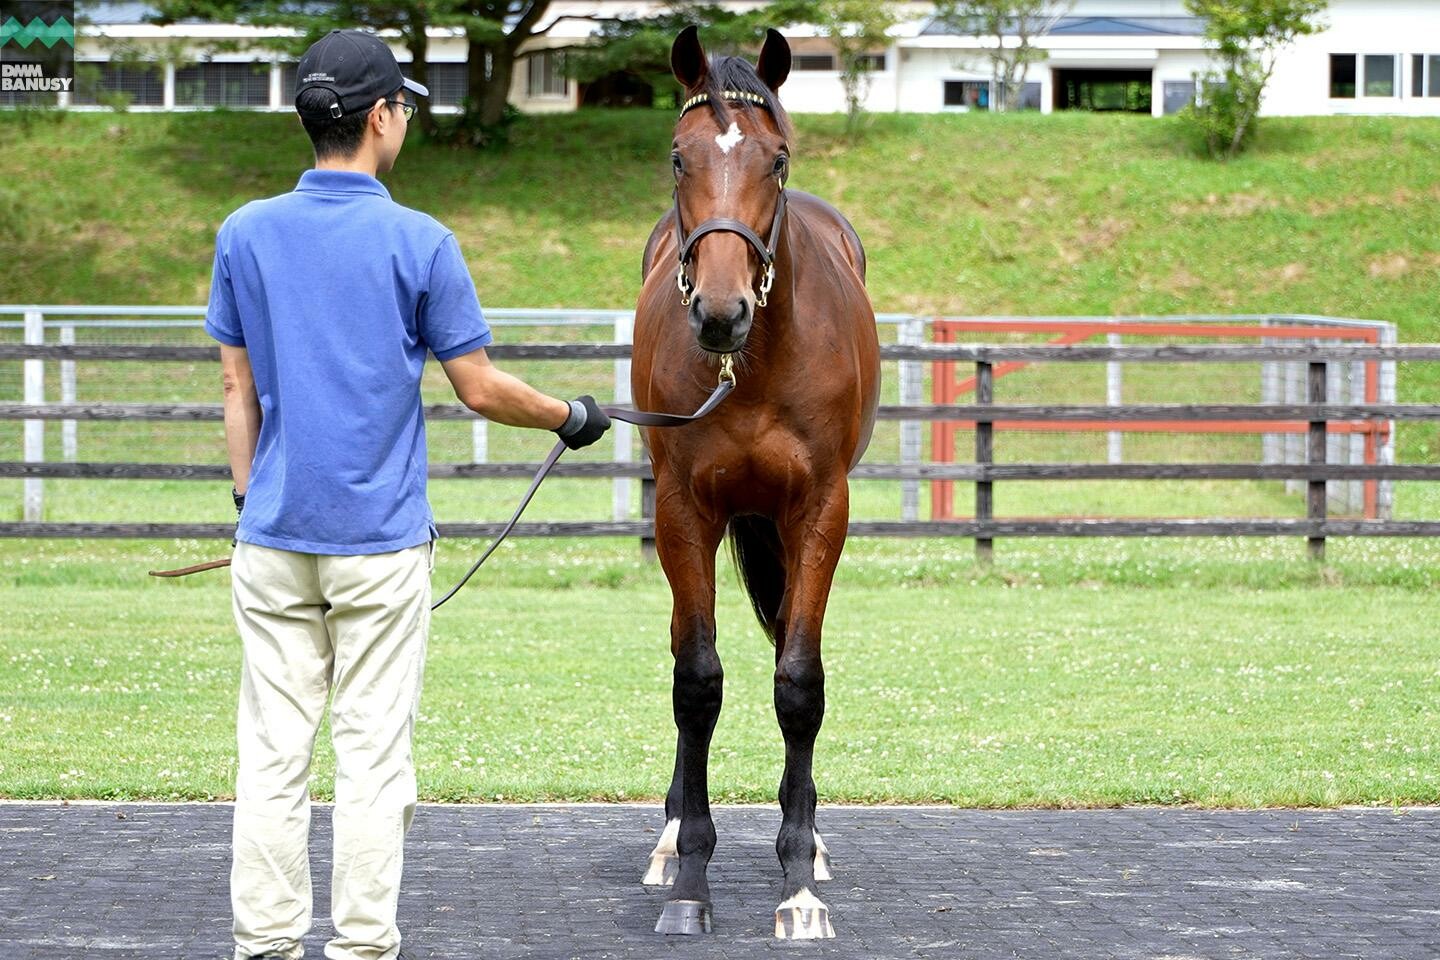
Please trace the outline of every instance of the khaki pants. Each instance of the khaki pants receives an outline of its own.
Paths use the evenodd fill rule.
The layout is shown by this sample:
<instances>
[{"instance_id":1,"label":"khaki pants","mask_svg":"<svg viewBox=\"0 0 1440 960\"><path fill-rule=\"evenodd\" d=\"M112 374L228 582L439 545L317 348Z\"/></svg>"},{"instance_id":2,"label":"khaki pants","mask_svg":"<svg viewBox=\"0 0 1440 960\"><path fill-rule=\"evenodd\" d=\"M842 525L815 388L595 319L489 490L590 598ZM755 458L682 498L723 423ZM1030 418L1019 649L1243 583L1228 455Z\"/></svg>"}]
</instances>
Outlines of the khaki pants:
<instances>
[{"instance_id":1,"label":"khaki pants","mask_svg":"<svg viewBox=\"0 0 1440 960\"><path fill-rule=\"evenodd\" d=\"M308 784L315 736L332 691L331 724L336 763L331 912L337 935L324 949L330 960L390 960L398 953L397 902L403 863L403 841L414 813L416 791L411 742L420 693L430 614L433 543L385 554L358 556L322 556L284 551L243 543L236 544L232 564L234 614L244 650L237 730L238 757L231 885L237 960L269 953L297 960L311 923L312 897L308 852L310 810Z\"/></svg>"}]
</instances>

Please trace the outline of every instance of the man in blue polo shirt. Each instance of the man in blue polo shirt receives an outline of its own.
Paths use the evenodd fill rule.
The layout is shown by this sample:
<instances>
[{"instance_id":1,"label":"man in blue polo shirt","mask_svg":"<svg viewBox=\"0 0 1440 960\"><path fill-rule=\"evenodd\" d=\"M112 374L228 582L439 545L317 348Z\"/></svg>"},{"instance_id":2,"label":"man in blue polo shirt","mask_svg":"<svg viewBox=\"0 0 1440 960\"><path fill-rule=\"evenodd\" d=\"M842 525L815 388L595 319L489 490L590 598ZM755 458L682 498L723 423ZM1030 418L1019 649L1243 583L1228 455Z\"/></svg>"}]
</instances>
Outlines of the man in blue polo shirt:
<instances>
[{"instance_id":1,"label":"man in blue polo shirt","mask_svg":"<svg viewBox=\"0 0 1440 960\"><path fill-rule=\"evenodd\" d=\"M411 747L428 632L435 526L426 495L427 458L419 383L428 351L438 357L460 400L488 420L555 431L573 448L595 442L610 423L590 396L567 402L545 395L492 366L484 350L491 337L457 241L437 220L394 203L376 175L391 171L422 86L404 78L389 48L372 34L336 30L310 47L297 68L296 108L315 148L316 162L291 193L247 204L229 217L218 231L206 330L221 343L226 436L239 519L232 565L234 613L243 648L231 886L236 958L299 958L311 918L308 779L315 735L332 692L331 725L336 757L332 915L337 935L324 949L330 960L390 960L400 955L396 911L406 834L417 798Z\"/></svg>"}]
</instances>

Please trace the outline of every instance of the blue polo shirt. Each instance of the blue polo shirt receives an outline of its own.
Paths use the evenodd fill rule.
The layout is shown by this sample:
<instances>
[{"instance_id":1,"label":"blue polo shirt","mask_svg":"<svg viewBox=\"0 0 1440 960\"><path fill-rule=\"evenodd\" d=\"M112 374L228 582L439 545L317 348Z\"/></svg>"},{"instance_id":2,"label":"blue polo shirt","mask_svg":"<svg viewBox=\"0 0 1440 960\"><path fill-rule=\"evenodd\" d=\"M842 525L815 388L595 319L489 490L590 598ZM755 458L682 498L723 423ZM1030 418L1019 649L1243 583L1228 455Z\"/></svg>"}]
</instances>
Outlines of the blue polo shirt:
<instances>
[{"instance_id":1,"label":"blue polo shirt","mask_svg":"<svg viewBox=\"0 0 1440 960\"><path fill-rule=\"evenodd\" d=\"M492 341L472 280L453 235L432 217L396 204L380 181L363 173L309 169L291 193L246 204L226 219L218 232L206 329L220 343L247 348L263 417L237 540L297 552L339 555L379 554L425 543L437 536L426 494L427 449L419 385L428 350L443 361L479 349Z\"/></svg>"}]
</instances>

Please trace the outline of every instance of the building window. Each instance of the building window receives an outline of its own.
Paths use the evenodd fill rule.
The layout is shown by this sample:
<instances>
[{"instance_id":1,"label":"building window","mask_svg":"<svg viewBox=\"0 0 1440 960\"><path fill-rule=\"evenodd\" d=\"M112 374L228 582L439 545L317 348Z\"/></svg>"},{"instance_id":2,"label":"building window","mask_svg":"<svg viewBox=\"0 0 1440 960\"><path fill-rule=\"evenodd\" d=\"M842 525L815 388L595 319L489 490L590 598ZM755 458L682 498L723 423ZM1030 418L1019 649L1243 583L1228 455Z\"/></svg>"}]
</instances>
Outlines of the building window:
<instances>
[{"instance_id":1,"label":"building window","mask_svg":"<svg viewBox=\"0 0 1440 960\"><path fill-rule=\"evenodd\" d=\"M886 57L884 53L877 54L865 54L860 57L865 69L870 72L884 72L886 68Z\"/></svg>"},{"instance_id":2,"label":"building window","mask_svg":"<svg viewBox=\"0 0 1440 960\"><path fill-rule=\"evenodd\" d=\"M1394 55L1388 54L1381 55L1367 54L1364 58L1365 79L1364 84L1364 96L1369 97L1394 97L1396 93L1395 73L1398 58Z\"/></svg>"},{"instance_id":3,"label":"building window","mask_svg":"<svg viewBox=\"0 0 1440 960\"><path fill-rule=\"evenodd\" d=\"M445 107L458 107L468 94L468 67L466 63L429 61L426 65L427 73L425 83L430 92L429 101L432 106ZM408 78L413 78L412 63L406 62L401 64L402 73Z\"/></svg>"},{"instance_id":4,"label":"building window","mask_svg":"<svg viewBox=\"0 0 1440 960\"><path fill-rule=\"evenodd\" d=\"M1356 94L1356 56L1352 54L1330 54L1330 98L1354 98Z\"/></svg>"},{"instance_id":5,"label":"building window","mask_svg":"<svg viewBox=\"0 0 1440 960\"><path fill-rule=\"evenodd\" d=\"M944 81L943 100L944 107L963 110L988 110L990 103L990 81Z\"/></svg>"},{"instance_id":6,"label":"building window","mask_svg":"<svg viewBox=\"0 0 1440 960\"><path fill-rule=\"evenodd\" d=\"M220 63L210 62L180 68L175 71L175 104L184 106L264 107L269 105L269 83L270 65L264 62Z\"/></svg>"},{"instance_id":7,"label":"building window","mask_svg":"<svg viewBox=\"0 0 1440 960\"><path fill-rule=\"evenodd\" d=\"M1163 112L1166 116L1176 114L1195 101L1196 86L1194 81L1162 81Z\"/></svg>"},{"instance_id":8,"label":"building window","mask_svg":"<svg viewBox=\"0 0 1440 960\"><path fill-rule=\"evenodd\" d=\"M832 71L836 69L835 58L832 54L800 54L793 57L792 66L796 71Z\"/></svg>"},{"instance_id":9,"label":"building window","mask_svg":"<svg viewBox=\"0 0 1440 960\"><path fill-rule=\"evenodd\" d=\"M127 96L126 104L138 106L164 106L164 67L158 64L119 65L103 61L82 61L76 63L76 77L71 103L88 105L99 103L102 94Z\"/></svg>"},{"instance_id":10,"label":"building window","mask_svg":"<svg viewBox=\"0 0 1440 960\"><path fill-rule=\"evenodd\" d=\"M528 56L527 96L532 99L555 98L565 98L568 94L568 83L564 73L563 53L544 51Z\"/></svg>"},{"instance_id":11,"label":"building window","mask_svg":"<svg viewBox=\"0 0 1440 960\"><path fill-rule=\"evenodd\" d=\"M1412 61L1411 93L1415 97L1440 97L1440 55L1413 54Z\"/></svg>"}]
</instances>

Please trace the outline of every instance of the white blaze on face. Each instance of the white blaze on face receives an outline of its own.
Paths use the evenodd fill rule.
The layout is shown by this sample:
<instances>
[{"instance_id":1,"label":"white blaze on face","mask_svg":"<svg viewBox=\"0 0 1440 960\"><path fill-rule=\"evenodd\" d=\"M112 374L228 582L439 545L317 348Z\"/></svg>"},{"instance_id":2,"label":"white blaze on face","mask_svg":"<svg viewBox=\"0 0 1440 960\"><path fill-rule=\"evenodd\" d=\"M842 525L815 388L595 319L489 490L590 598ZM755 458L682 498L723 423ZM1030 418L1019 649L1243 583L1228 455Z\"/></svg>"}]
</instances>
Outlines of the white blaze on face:
<instances>
[{"instance_id":1,"label":"white blaze on face","mask_svg":"<svg viewBox=\"0 0 1440 960\"><path fill-rule=\"evenodd\" d=\"M724 154L728 155L732 148L739 144L744 138L736 123L732 122L727 132L716 136L716 142Z\"/></svg>"}]
</instances>

